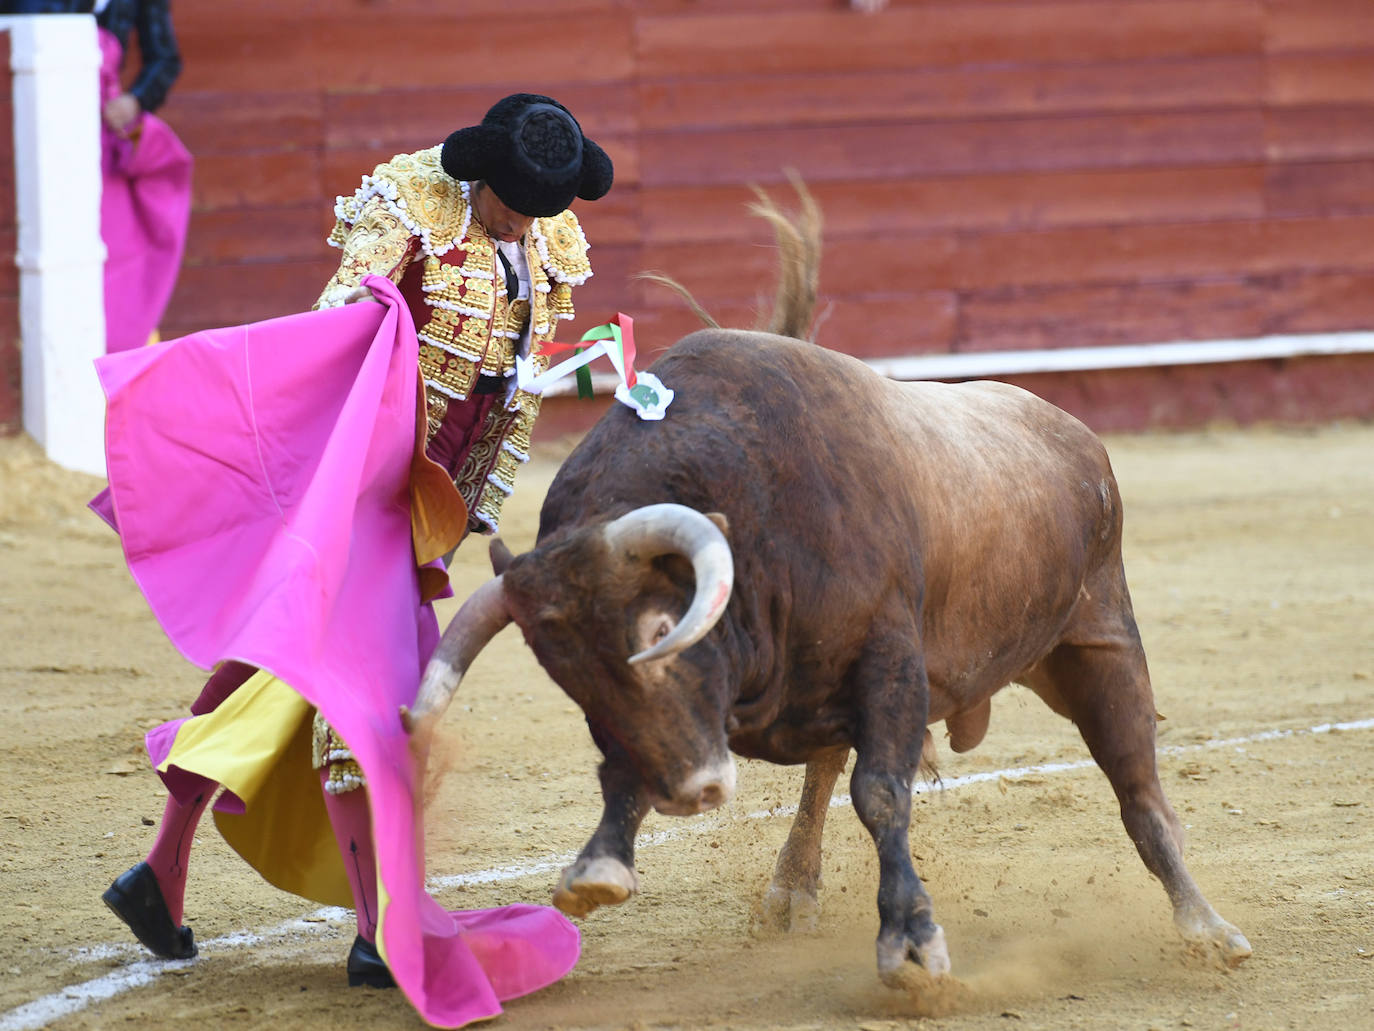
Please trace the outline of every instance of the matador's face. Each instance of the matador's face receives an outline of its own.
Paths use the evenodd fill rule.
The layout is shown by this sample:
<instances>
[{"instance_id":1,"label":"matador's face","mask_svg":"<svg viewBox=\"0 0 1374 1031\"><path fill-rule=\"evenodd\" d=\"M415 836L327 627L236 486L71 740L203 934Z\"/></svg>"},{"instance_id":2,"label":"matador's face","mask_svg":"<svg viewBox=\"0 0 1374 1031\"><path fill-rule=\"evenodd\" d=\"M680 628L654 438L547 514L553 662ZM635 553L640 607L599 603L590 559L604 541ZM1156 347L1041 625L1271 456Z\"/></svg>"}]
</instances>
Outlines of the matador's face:
<instances>
[{"instance_id":1,"label":"matador's face","mask_svg":"<svg viewBox=\"0 0 1374 1031\"><path fill-rule=\"evenodd\" d=\"M530 227L534 219L509 208L485 182L478 182L472 193L474 212L491 237L502 242L513 242L519 240Z\"/></svg>"}]
</instances>

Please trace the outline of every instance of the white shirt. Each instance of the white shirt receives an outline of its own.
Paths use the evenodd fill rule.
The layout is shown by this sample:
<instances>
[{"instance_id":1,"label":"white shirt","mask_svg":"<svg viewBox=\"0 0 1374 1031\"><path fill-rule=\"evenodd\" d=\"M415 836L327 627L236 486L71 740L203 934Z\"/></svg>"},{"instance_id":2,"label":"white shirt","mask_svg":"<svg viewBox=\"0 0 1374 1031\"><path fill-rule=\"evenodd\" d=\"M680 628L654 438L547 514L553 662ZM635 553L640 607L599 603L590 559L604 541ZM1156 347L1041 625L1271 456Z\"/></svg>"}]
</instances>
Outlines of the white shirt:
<instances>
[{"instance_id":1,"label":"white shirt","mask_svg":"<svg viewBox=\"0 0 1374 1031\"><path fill-rule=\"evenodd\" d=\"M531 276L526 257L523 243L519 241L510 242L492 241L509 262L519 281L519 289L515 299L530 299L532 289ZM519 342L519 353L523 356L528 356L531 337L531 325L527 324ZM504 268L501 272L503 285L504 283Z\"/></svg>"}]
</instances>

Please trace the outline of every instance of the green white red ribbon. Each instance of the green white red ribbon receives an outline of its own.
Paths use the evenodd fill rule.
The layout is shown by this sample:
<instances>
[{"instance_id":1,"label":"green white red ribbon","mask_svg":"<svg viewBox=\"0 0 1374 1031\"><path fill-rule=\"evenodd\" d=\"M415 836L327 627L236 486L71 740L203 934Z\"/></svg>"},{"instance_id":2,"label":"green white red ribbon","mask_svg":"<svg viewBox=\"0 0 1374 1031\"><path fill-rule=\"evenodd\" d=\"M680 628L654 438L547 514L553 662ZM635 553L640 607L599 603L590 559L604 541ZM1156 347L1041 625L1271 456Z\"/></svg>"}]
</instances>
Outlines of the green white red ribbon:
<instances>
[{"instance_id":1,"label":"green white red ribbon","mask_svg":"<svg viewBox=\"0 0 1374 1031\"><path fill-rule=\"evenodd\" d=\"M604 354L609 359L626 389L636 386L637 376L633 367L635 352L632 317L619 312L611 322L594 327L586 332L578 343L549 342L540 346L539 352L550 357L572 351L573 355L538 375L533 375L533 363L526 359L517 359L517 375L520 388L537 394L552 383L571 373L576 373L579 397L590 399L593 395L588 364Z\"/></svg>"},{"instance_id":2,"label":"green white red ribbon","mask_svg":"<svg viewBox=\"0 0 1374 1031\"><path fill-rule=\"evenodd\" d=\"M620 381L615 392L616 399L630 407L644 420L661 420L674 395L651 373L637 373L633 367L636 354L632 318L620 312L612 321L588 330L578 343L549 342L540 346L539 354L549 356L573 352L571 356L537 375L532 358L516 357L517 382L520 389L541 394L549 385L570 374L576 374L579 398L593 398L589 363L599 357L606 356L615 368Z\"/></svg>"}]
</instances>

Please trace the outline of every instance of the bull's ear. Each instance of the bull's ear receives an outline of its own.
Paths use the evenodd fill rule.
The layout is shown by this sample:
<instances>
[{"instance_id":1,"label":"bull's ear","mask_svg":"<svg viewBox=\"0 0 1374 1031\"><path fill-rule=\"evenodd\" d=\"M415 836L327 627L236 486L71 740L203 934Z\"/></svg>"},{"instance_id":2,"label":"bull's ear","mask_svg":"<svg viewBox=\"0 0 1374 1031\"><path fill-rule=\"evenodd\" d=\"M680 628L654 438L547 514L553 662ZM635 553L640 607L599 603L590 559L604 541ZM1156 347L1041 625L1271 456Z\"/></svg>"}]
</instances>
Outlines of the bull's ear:
<instances>
[{"instance_id":1,"label":"bull's ear","mask_svg":"<svg viewBox=\"0 0 1374 1031\"><path fill-rule=\"evenodd\" d=\"M502 575L510 564L513 558L511 551L499 537L494 537L489 547L489 555L495 575Z\"/></svg>"},{"instance_id":2,"label":"bull's ear","mask_svg":"<svg viewBox=\"0 0 1374 1031\"><path fill-rule=\"evenodd\" d=\"M728 540L729 536L729 525L727 517L724 514L717 512L706 513L706 518L712 522Z\"/></svg>"}]
</instances>

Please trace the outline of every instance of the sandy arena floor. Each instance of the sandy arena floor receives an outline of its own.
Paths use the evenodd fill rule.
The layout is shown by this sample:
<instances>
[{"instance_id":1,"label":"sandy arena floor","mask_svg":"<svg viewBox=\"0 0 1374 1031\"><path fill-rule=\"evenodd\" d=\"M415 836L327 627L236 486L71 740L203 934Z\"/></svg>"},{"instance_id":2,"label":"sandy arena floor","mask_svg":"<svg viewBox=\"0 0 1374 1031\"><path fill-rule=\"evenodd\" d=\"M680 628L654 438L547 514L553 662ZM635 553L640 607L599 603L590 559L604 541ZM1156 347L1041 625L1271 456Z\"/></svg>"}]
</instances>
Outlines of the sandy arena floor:
<instances>
[{"instance_id":1,"label":"sandy arena floor","mask_svg":"<svg viewBox=\"0 0 1374 1031\"><path fill-rule=\"evenodd\" d=\"M820 932L803 937L756 937L750 918L788 824L769 810L796 804L802 770L741 763L739 796L722 811L687 821L651 815L639 856L642 895L583 920L584 958L561 984L510 1005L497 1029L676 1028L899 1029L1371 1029L1374 1018L1374 426L1337 425L1312 431L1248 430L1109 439L1127 507L1127 568L1156 686L1164 786L1189 829L1189 865L1216 908L1249 935L1255 957L1233 973L1190 961L1172 927L1166 900L1125 837L1106 781L1095 768L1034 769L1088 758L1074 730L1018 687L999 695L987 741L970 755L941 754L946 790L918 795L911 835L918 869L932 893L963 991L954 1013L929 1017L929 1004L882 988L874 970L876 864L871 844L848 806L830 816ZM0 1031L28 1028L421 1028L421 1022L397 993L346 988L343 967L353 921L268 887L203 823L192 865L186 912L203 950L192 964L151 963L98 899L109 880L145 854L164 795L142 760L142 732L183 712L204 678L169 647L124 569L115 537L82 507L101 482L52 467L28 438L0 440L0 742L4 757L0 817ZM453 909L548 899L559 868L582 844L600 812L593 745L575 708L542 673L512 627L478 661L445 721L447 770L430 811L429 863L436 896ZM549 447L524 473L503 531L517 552L532 544L539 504L561 454ZM470 540L455 569L460 597L487 575L485 547ZM966 774L1028 767L1031 772L963 783Z\"/></svg>"}]
</instances>

